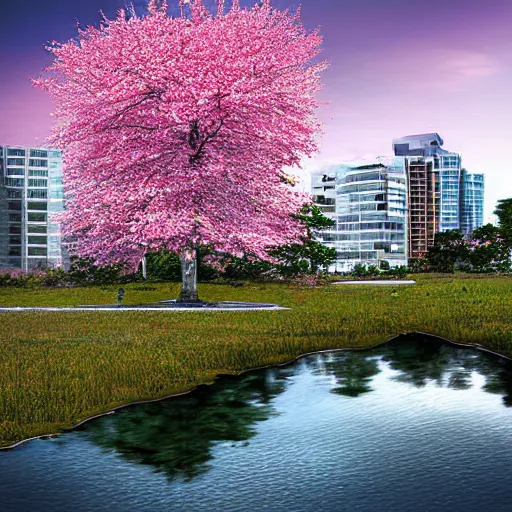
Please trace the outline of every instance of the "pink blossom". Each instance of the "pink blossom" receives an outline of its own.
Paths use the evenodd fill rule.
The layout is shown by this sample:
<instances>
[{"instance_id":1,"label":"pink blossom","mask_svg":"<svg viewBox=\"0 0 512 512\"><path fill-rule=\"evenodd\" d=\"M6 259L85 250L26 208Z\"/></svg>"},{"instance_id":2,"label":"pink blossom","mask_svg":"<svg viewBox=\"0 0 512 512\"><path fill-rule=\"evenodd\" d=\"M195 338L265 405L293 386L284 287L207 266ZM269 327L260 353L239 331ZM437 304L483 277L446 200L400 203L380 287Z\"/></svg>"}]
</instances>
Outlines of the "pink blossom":
<instances>
[{"instance_id":1,"label":"pink blossom","mask_svg":"<svg viewBox=\"0 0 512 512\"><path fill-rule=\"evenodd\" d=\"M316 60L322 40L317 30L307 34L297 13L273 9L268 0L250 9L242 9L236 0L230 10L224 13L224 2L219 0L215 17L205 8L201 0L180 3L182 17L167 17L165 2L150 1L146 17L126 17L124 11L114 20L104 19L99 28L80 29L78 40L47 47L55 58L47 73L33 83L49 92L55 103L56 124L49 143L63 150L67 210L62 216L64 232L75 237L77 255L94 257L100 265L122 260L137 265L145 251L165 248L175 252L207 245L220 252L240 256L247 251L268 260L266 247L295 242L305 230L289 213L297 212L308 198L292 189L285 166L298 166L302 157L314 155L321 126L315 115L321 73L328 65Z\"/></svg>"}]
</instances>

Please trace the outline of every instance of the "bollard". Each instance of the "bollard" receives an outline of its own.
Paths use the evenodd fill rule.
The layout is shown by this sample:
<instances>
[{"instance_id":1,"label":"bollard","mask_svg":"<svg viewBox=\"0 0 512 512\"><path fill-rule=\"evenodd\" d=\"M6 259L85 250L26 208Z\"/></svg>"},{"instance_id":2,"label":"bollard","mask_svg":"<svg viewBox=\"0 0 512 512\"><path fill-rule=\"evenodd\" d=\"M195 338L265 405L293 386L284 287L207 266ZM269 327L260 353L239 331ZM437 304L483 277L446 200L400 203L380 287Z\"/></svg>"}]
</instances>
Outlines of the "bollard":
<instances>
[{"instance_id":1,"label":"bollard","mask_svg":"<svg viewBox=\"0 0 512 512\"><path fill-rule=\"evenodd\" d=\"M123 300L124 296L125 293L123 288L119 288L117 294L117 305L120 306Z\"/></svg>"}]
</instances>

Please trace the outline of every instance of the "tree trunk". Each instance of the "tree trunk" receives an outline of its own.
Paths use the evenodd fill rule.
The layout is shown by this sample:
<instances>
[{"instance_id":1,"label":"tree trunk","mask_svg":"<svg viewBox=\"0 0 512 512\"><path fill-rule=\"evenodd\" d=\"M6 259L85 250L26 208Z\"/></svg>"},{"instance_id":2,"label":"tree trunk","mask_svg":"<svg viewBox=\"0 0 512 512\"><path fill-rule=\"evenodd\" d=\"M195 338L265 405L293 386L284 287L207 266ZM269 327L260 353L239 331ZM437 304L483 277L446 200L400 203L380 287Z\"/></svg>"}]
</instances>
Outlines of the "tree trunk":
<instances>
[{"instance_id":1,"label":"tree trunk","mask_svg":"<svg viewBox=\"0 0 512 512\"><path fill-rule=\"evenodd\" d=\"M146 256L143 256L141 263L142 263L142 276L144 280L147 280L147 265Z\"/></svg>"},{"instance_id":2,"label":"tree trunk","mask_svg":"<svg viewBox=\"0 0 512 512\"><path fill-rule=\"evenodd\" d=\"M180 257L182 273L182 282L180 295L176 302L192 302L190 303L201 302L198 297L197 288L197 254L195 250L193 251L185 249L181 252Z\"/></svg>"}]
</instances>

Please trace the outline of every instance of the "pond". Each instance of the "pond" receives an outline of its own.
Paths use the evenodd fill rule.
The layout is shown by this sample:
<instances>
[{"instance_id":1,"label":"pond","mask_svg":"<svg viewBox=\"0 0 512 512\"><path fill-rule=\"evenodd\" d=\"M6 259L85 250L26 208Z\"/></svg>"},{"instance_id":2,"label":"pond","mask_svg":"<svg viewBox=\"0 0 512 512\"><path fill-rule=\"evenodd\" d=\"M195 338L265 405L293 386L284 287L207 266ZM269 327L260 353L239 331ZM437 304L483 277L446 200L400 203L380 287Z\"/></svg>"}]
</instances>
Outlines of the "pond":
<instances>
[{"instance_id":1,"label":"pond","mask_svg":"<svg viewBox=\"0 0 512 512\"><path fill-rule=\"evenodd\" d=\"M493 355L441 343L433 339L408 335L371 350L335 352L308 356L286 366L250 372L239 377L224 377L187 395L155 403L130 407L89 422L77 430L55 439L30 441L11 451L0 453L0 509L5 512L30 511L198 511L441 511L512 511L512 362Z\"/></svg>"}]
</instances>

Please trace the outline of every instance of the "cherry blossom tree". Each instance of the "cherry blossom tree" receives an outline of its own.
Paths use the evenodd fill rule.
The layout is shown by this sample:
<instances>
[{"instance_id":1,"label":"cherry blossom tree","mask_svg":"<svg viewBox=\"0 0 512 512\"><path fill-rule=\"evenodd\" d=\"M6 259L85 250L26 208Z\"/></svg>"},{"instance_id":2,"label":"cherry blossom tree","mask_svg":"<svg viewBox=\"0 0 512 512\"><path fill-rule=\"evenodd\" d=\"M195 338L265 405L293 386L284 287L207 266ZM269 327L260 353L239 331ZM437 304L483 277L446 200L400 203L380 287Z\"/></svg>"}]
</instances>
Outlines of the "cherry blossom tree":
<instances>
[{"instance_id":1,"label":"cherry blossom tree","mask_svg":"<svg viewBox=\"0 0 512 512\"><path fill-rule=\"evenodd\" d=\"M222 0L218 0L215 15L199 0L179 1L181 16L169 17L165 1L150 0L146 16L137 16L134 9L119 12L115 20L104 18L99 27L79 30L78 38L63 44L52 42L47 48L54 56L54 62L34 84L48 91L55 103L56 126L48 142L63 150L66 211L62 217L64 232L76 238L76 254L94 258L97 264L125 261L136 268L146 252L164 248L180 254L183 271L181 301L197 301L195 253L201 247L235 255L249 253L268 260L267 247L295 242L304 233L300 223L289 213L298 212L306 197L293 189L294 178L284 169L299 165L302 158L314 155L321 127L314 113L319 104L315 96L321 87L320 75L328 64L316 60L322 40L318 30L308 33L300 22L300 12L278 11L266 0L250 9L242 9L236 0L227 11Z\"/></svg>"}]
</instances>

